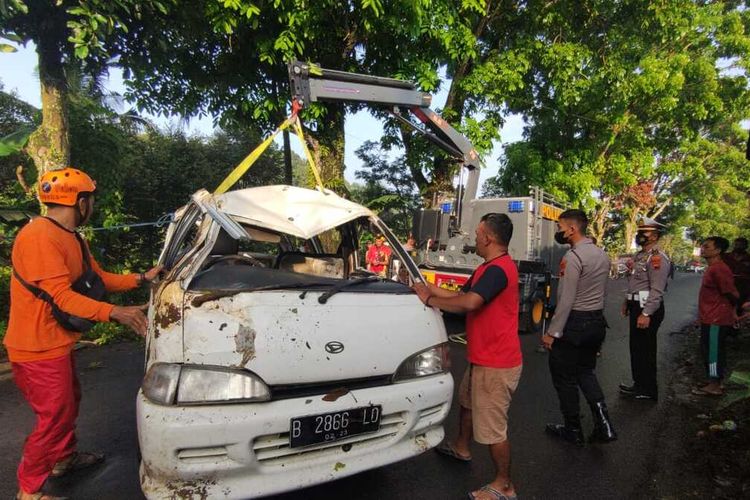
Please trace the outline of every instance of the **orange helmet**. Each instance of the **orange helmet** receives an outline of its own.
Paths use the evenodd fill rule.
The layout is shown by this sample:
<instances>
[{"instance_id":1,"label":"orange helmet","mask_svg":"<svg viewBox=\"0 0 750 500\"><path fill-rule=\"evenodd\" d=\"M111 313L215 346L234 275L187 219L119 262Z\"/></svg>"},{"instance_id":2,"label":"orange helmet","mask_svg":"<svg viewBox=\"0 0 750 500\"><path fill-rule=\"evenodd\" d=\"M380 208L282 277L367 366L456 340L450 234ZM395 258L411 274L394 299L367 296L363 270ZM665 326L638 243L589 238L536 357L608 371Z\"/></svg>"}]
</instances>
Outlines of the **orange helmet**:
<instances>
[{"instance_id":1,"label":"orange helmet","mask_svg":"<svg viewBox=\"0 0 750 500\"><path fill-rule=\"evenodd\" d=\"M79 193L93 193L96 189L96 183L87 174L80 170L71 167L58 170L54 170L44 173L39 183L39 198L42 203L51 203L68 206L74 206L77 201Z\"/></svg>"}]
</instances>

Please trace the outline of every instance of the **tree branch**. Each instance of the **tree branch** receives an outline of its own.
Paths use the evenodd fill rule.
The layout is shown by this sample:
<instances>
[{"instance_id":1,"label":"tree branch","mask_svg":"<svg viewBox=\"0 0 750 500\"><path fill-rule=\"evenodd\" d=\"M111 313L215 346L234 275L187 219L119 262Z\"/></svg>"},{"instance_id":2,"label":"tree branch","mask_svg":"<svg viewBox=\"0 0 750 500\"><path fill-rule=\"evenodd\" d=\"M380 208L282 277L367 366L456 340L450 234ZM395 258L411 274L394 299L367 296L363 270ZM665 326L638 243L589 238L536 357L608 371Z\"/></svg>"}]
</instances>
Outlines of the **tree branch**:
<instances>
[{"instance_id":1,"label":"tree branch","mask_svg":"<svg viewBox=\"0 0 750 500\"><path fill-rule=\"evenodd\" d=\"M472 65L472 61L468 57L458 65L454 73L444 108L456 112L460 119L463 112L464 100L463 98L459 104L458 99L459 86L463 79L469 72ZM490 11L492 2L488 0L485 10L485 15L481 17L472 32L475 39L479 39L484 33L489 22L500 10L500 2L496 5L495 9L491 14ZM455 109L460 106L461 109Z\"/></svg>"},{"instance_id":2,"label":"tree branch","mask_svg":"<svg viewBox=\"0 0 750 500\"><path fill-rule=\"evenodd\" d=\"M654 211L650 215L651 218L655 218L659 216L667 207L671 203L673 199L673 195L670 195L664 200L656 205Z\"/></svg>"},{"instance_id":3,"label":"tree branch","mask_svg":"<svg viewBox=\"0 0 750 500\"><path fill-rule=\"evenodd\" d=\"M411 162L407 162L410 173L420 193L428 186L429 182L421 169L419 163ZM401 125L399 125L403 145L407 158L412 146L412 137L411 132Z\"/></svg>"},{"instance_id":4,"label":"tree branch","mask_svg":"<svg viewBox=\"0 0 750 500\"><path fill-rule=\"evenodd\" d=\"M32 190L28 185L23 175L23 165L19 164L16 169L15 173L18 181L22 188L26 194L30 194Z\"/></svg>"}]
</instances>

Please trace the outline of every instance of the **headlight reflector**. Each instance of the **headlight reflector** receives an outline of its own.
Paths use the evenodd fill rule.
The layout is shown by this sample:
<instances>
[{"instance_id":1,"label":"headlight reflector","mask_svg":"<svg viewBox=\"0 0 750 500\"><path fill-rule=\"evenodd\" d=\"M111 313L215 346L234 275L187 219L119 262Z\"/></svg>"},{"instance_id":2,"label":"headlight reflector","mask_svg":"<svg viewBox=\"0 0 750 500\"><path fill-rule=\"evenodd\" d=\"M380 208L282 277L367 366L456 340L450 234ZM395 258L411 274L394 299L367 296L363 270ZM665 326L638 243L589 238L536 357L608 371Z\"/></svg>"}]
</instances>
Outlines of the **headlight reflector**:
<instances>
[{"instance_id":1,"label":"headlight reflector","mask_svg":"<svg viewBox=\"0 0 750 500\"><path fill-rule=\"evenodd\" d=\"M413 355L408 358L400 365L393 378L393 382L399 382L421 377L448 372L450 368L449 346L447 342L432 347Z\"/></svg>"},{"instance_id":2,"label":"headlight reflector","mask_svg":"<svg viewBox=\"0 0 750 500\"><path fill-rule=\"evenodd\" d=\"M150 367L143 381L142 388L145 396L154 403L165 405L171 405L174 401L178 384L181 366L177 364L157 363Z\"/></svg>"},{"instance_id":3,"label":"headlight reflector","mask_svg":"<svg viewBox=\"0 0 750 500\"><path fill-rule=\"evenodd\" d=\"M270 400L270 390L260 378L250 372L219 367L211 367L196 365L185 365L162 363L155 363L149 370L144 379L143 386L144 395L154 403L165 405L192 405L243 402L254 402Z\"/></svg>"},{"instance_id":4,"label":"headlight reflector","mask_svg":"<svg viewBox=\"0 0 750 500\"><path fill-rule=\"evenodd\" d=\"M247 372L231 370L211 370L195 367L187 367L182 368L177 394L177 404L194 404L239 401L247 402L252 401L267 401L270 397L270 392L267 386L256 376Z\"/></svg>"}]
</instances>

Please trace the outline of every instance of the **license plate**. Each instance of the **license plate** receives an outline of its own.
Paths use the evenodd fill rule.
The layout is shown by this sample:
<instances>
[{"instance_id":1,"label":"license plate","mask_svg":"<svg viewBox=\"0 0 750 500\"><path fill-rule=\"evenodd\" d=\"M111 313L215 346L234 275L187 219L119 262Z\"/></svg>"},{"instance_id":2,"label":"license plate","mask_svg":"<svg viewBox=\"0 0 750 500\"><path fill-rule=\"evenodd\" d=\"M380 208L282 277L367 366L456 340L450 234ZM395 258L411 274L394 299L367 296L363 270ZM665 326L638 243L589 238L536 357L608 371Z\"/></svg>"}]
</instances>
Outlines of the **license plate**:
<instances>
[{"instance_id":1,"label":"license plate","mask_svg":"<svg viewBox=\"0 0 750 500\"><path fill-rule=\"evenodd\" d=\"M378 431L381 417L381 406L378 405L316 415L294 418L290 419L290 447L295 448L344 439L355 435Z\"/></svg>"}]
</instances>

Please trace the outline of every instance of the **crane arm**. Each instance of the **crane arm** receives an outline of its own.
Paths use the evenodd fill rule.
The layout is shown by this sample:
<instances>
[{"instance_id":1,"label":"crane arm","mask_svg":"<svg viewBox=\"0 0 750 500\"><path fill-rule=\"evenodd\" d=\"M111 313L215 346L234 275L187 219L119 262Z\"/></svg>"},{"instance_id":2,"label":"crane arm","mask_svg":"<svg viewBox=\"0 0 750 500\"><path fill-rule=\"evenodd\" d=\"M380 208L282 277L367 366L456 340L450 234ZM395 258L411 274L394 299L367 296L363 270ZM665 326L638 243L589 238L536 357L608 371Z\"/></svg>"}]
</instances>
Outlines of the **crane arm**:
<instances>
[{"instance_id":1,"label":"crane arm","mask_svg":"<svg viewBox=\"0 0 750 500\"><path fill-rule=\"evenodd\" d=\"M314 64L293 61L288 65L291 91L295 103L301 107L311 102L324 101L347 102L386 106L399 121L423 135L429 140L470 170L479 168L479 157L469 140L461 134L430 108L433 96L419 90L414 83L397 79L325 69ZM402 110L410 112L422 124L421 128L403 115Z\"/></svg>"}]
</instances>

